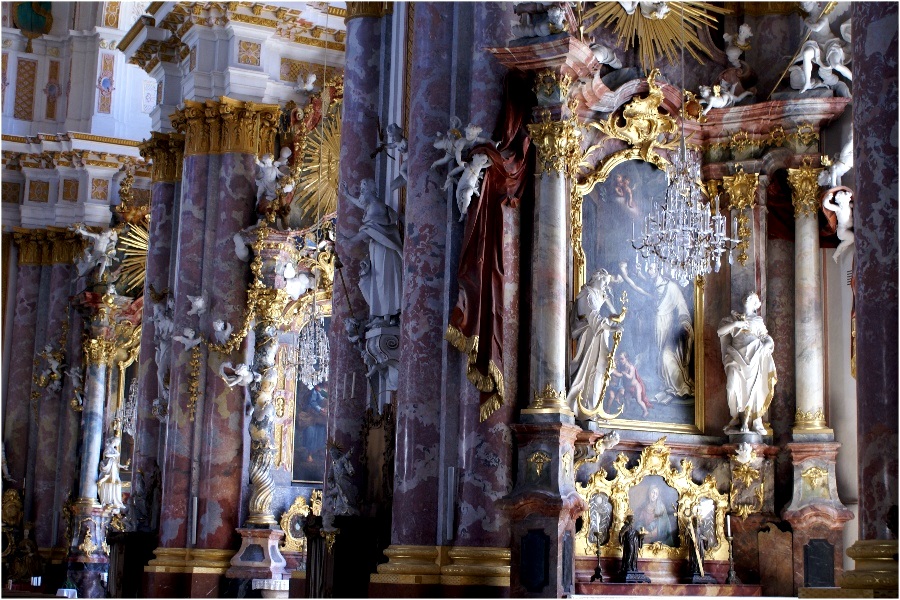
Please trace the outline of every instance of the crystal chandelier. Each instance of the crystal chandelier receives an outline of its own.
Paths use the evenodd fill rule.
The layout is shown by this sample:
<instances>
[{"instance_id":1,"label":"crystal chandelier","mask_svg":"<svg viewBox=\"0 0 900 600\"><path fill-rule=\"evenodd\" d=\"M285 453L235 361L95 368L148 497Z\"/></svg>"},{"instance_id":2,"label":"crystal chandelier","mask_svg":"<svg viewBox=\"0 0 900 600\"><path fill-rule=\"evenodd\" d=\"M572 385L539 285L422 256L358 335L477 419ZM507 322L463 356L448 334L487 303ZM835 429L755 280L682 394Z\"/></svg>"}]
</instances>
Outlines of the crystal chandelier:
<instances>
[{"instance_id":1,"label":"crystal chandelier","mask_svg":"<svg viewBox=\"0 0 900 600\"><path fill-rule=\"evenodd\" d=\"M699 277L720 269L722 254L727 251L729 263L733 262L732 251L737 242L726 235L726 216L719 214L719 195L715 196L715 208L712 214L702 186L699 157L687 151L684 133L684 114L682 101L681 130L681 141L679 150L667 170L668 185L665 203L654 212L647 216L639 240L633 232L631 243L644 260L646 266L655 265L659 273L679 282L682 287ZM682 39L682 98L684 98L684 47ZM682 6L682 30L684 27L684 15Z\"/></svg>"},{"instance_id":2,"label":"crystal chandelier","mask_svg":"<svg viewBox=\"0 0 900 600\"><path fill-rule=\"evenodd\" d=\"M733 261L732 251L736 242L726 235L726 217L719 213L719 195L715 197L714 212L710 212L710 204L705 200L701 182L699 161L687 152L683 137L681 147L667 171L669 184L665 203L647 217L639 240L633 235L632 244L644 260L646 266L654 264L661 273L685 286L698 277L720 269L722 254L727 251L729 263Z\"/></svg>"},{"instance_id":3,"label":"crystal chandelier","mask_svg":"<svg viewBox=\"0 0 900 600\"><path fill-rule=\"evenodd\" d=\"M315 297L313 298L310 319L299 335L299 353L300 357L298 377L301 383L305 385L310 389L327 378L330 364L330 353L328 337L323 315L317 314Z\"/></svg>"}]
</instances>

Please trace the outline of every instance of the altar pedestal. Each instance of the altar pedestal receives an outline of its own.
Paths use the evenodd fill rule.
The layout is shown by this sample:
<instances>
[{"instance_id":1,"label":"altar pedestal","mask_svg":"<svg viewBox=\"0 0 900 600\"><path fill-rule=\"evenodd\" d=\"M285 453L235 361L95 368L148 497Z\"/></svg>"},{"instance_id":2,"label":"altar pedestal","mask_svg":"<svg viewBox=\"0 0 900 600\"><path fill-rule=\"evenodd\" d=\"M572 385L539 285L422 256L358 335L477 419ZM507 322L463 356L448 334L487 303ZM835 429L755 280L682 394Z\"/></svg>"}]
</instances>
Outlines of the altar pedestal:
<instances>
[{"instance_id":1,"label":"altar pedestal","mask_svg":"<svg viewBox=\"0 0 900 600\"><path fill-rule=\"evenodd\" d=\"M575 583L575 593L579 595L606 596L613 596L617 595L650 597L661 596L701 596L724 597L750 597L761 596L761 585L725 585L663 584L584 583Z\"/></svg>"}]
</instances>

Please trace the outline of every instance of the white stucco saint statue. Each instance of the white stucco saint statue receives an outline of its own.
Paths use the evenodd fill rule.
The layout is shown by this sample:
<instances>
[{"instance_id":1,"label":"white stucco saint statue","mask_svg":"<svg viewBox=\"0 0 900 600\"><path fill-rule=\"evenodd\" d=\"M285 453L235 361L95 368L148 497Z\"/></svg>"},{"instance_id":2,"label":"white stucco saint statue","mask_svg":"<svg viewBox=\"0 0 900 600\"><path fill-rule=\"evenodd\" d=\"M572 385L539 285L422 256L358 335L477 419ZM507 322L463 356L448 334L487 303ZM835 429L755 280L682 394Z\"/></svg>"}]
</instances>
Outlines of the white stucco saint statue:
<instances>
[{"instance_id":1,"label":"white stucco saint statue","mask_svg":"<svg viewBox=\"0 0 900 600\"><path fill-rule=\"evenodd\" d=\"M341 189L347 199L364 211L359 232L350 241L368 241L368 259L364 261L361 270L359 285L370 310L370 317L383 321L387 321L397 316L400 311L402 291L402 243L399 227L399 214L377 196L374 179L365 179L360 182L359 197L354 197L349 192L349 188L344 184Z\"/></svg>"},{"instance_id":2,"label":"white stucco saint statue","mask_svg":"<svg viewBox=\"0 0 900 600\"><path fill-rule=\"evenodd\" d=\"M833 188L841 185L842 178L853 166L853 133L851 129L843 144L840 152L827 162L831 163L828 168L820 172L818 178L818 184L823 187ZM825 159L829 157L823 157L823 164L827 164Z\"/></svg>"},{"instance_id":3,"label":"white stucco saint statue","mask_svg":"<svg viewBox=\"0 0 900 600\"><path fill-rule=\"evenodd\" d=\"M852 251L855 243L855 236L853 231L852 208L851 204L852 198L852 194L845 189L840 189L836 191L829 191L822 201L822 207L834 211L837 221L837 236L840 242L833 256L835 263L839 262L840 256L847 252Z\"/></svg>"},{"instance_id":4,"label":"white stucco saint statue","mask_svg":"<svg viewBox=\"0 0 900 600\"><path fill-rule=\"evenodd\" d=\"M570 367L571 377L567 401L578 419L586 420L594 416L584 412L579 404L583 405L587 410L593 411L600 407L603 393L608 383L609 375L607 371L613 346L613 333L622 330L621 323L625 315L625 308L618 314L612 303L610 286L614 278L606 271L601 269L583 286L576 299L571 333L571 337L576 340L576 353Z\"/></svg>"},{"instance_id":5,"label":"white stucco saint statue","mask_svg":"<svg viewBox=\"0 0 900 600\"><path fill-rule=\"evenodd\" d=\"M761 317L757 313L761 303L756 293L751 293L744 299L744 313L733 312L721 322L718 332L721 342L723 363L726 371L726 394L731 420L724 430L727 433L757 433L763 436L766 432L762 418L772 399L777 378L773 354L774 344Z\"/></svg>"},{"instance_id":6,"label":"white stucco saint statue","mask_svg":"<svg viewBox=\"0 0 900 600\"><path fill-rule=\"evenodd\" d=\"M120 475L120 456L121 434L115 430L104 449L104 458L100 466L100 476L97 482L100 503L105 507L111 508L113 513L119 513L125 506L122 496L123 484Z\"/></svg>"},{"instance_id":7,"label":"white stucco saint statue","mask_svg":"<svg viewBox=\"0 0 900 600\"><path fill-rule=\"evenodd\" d=\"M276 196L276 182L286 174L280 168L287 164L291 152L289 148L283 148L280 159L276 161L272 154L266 154L261 159L254 159L258 168L256 177L257 189L257 197L258 207L273 201Z\"/></svg>"}]
</instances>

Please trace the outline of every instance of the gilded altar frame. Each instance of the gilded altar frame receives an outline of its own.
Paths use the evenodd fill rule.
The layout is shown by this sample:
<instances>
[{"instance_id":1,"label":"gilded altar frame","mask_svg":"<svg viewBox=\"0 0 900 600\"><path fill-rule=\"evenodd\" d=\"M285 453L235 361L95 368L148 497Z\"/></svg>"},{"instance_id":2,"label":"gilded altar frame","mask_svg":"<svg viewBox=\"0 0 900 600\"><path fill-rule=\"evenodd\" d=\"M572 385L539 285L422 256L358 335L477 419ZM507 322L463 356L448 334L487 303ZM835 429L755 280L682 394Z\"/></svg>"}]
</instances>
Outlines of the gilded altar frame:
<instances>
[{"instance_id":1,"label":"gilded altar frame","mask_svg":"<svg viewBox=\"0 0 900 600\"><path fill-rule=\"evenodd\" d=\"M681 459L679 470L670 465L670 449L665 445L665 436L643 450L636 466L627 468L628 457L621 452L614 461L616 476L608 480L606 470L601 468L594 472L585 483L576 482L576 490L590 508L593 497L599 494L605 494L612 507L608 541L600 546L599 555L605 557L619 557L622 552L618 537L626 516L634 507L630 506L629 492L644 481L646 477L654 475L662 478L667 486L675 490L678 496L677 505L673 507L678 535L679 545L675 547L657 542L642 547L639 556L643 558L674 559L687 559L688 546L682 533L685 521L695 508L704 500L712 502L716 544L707 548L704 558L708 560L728 560L728 544L725 535L725 523L729 502L728 496L719 492L715 478L709 473L699 485L692 480L693 463L687 459ZM598 551L597 544L590 541L592 511L588 510L582 515L583 523L575 538L575 556L597 557ZM597 459L581 461L576 467L576 473L582 465Z\"/></svg>"},{"instance_id":2,"label":"gilded altar frame","mask_svg":"<svg viewBox=\"0 0 900 600\"><path fill-rule=\"evenodd\" d=\"M664 173L671 162L657 150L676 151L681 138L678 120L659 109L664 100L661 86L654 82L660 71L653 68L647 79L649 90L646 97L636 96L604 121L586 123L583 128L599 132L598 141L583 151L578 176L570 182L570 236L572 251L572 303L587 280L586 273L587 268L583 242L583 201L597 185L606 181L617 167L631 161L639 161L652 165ZM623 429L668 433L695 434L703 433L705 420L704 309L705 279L699 276L693 284L693 320L694 408L693 423L673 423L617 418L611 419L604 424ZM604 157L595 164L587 159L611 139L625 142L627 146ZM625 326L627 335L628 322L626 317Z\"/></svg>"}]
</instances>

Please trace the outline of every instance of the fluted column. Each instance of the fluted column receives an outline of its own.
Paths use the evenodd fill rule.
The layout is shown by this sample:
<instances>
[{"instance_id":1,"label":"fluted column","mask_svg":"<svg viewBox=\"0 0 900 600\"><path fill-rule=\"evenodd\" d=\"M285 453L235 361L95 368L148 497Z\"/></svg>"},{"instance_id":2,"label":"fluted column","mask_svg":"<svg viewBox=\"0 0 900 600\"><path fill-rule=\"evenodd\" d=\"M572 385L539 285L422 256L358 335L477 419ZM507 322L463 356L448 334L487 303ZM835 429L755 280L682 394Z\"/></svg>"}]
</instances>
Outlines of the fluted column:
<instances>
[{"instance_id":1,"label":"fluted column","mask_svg":"<svg viewBox=\"0 0 900 600\"><path fill-rule=\"evenodd\" d=\"M898 119L898 77L896 65L898 50L898 6L894 3L853 3L852 7L854 91L853 113L855 177L857 188L854 198L855 259L857 284L855 297L856 319L857 450L859 465L859 540L846 553L856 561L855 570L846 573L841 584L843 588L874 588L885 596L898 594L897 532L890 530L892 519L895 527L898 502L898 412L897 393L898 371L898 241L897 236L898 196L898 156L897 137L890 132Z\"/></svg>"},{"instance_id":2,"label":"fluted column","mask_svg":"<svg viewBox=\"0 0 900 600\"><path fill-rule=\"evenodd\" d=\"M802 167L788 170L788 178L792 191L795 219L795 343L796 413L793 431L795 440L805 439L801 436L825 436L829 439L833 439L833 431L827 427L824 412L824 345L821 288L821 271L818 223L817 213L820 207L817 178L821 168L813 168L807 158Z\"/></svg>"}]
</instances>

